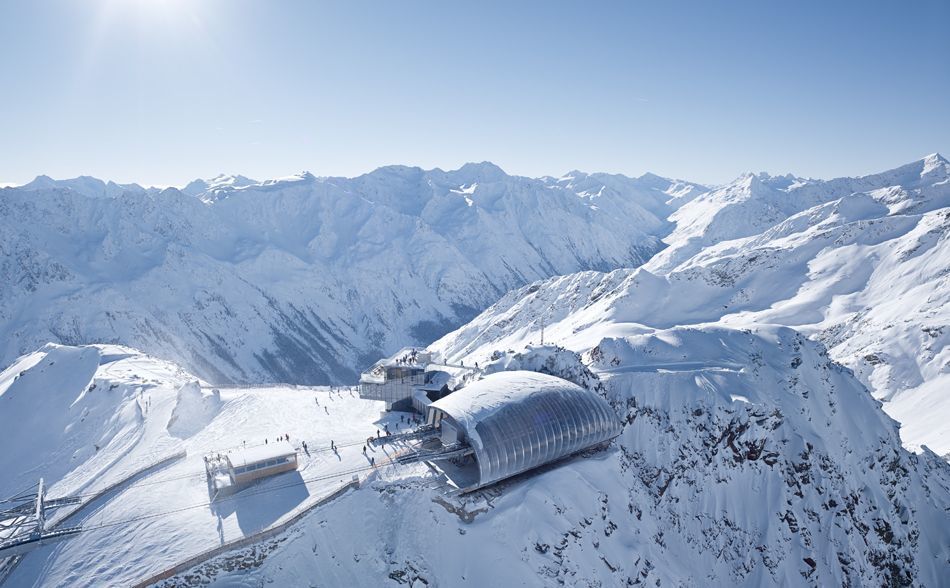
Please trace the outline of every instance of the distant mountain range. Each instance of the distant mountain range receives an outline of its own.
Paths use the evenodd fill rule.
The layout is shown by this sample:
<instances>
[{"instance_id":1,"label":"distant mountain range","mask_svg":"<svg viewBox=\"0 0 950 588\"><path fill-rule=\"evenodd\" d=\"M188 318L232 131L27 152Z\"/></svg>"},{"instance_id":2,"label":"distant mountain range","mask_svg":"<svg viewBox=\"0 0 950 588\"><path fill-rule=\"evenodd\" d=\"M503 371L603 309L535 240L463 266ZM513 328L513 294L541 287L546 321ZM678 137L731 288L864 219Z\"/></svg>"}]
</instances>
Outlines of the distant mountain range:
<instances>
[{"instance_id":1,"label":"distant mountain range","mask_svg":"<svg viewBox=\"0 0 950 588\"><path fill-rule=\"evenodd\" d=\"M26 186L0 189L0 338L0 362L4 365L49 341L67 344L122 343L174 361L214 383L286 382L312 384L350 382L363 366L407 343L425 344L467 321L508 291L539 279L585 270L607 270L641 265L663 247L660 239L674 228L667 218L679 203L706 191L702 186L650 176L639 178L575 172L563 178L532 179L507 175L494 164L481 162L449 172L392 166L355 178L317 178L307 173L262 183L236 175L197 180L180 190L114 184L88 177L56 181L42 175Z\"/></svg>"}]
</instances>

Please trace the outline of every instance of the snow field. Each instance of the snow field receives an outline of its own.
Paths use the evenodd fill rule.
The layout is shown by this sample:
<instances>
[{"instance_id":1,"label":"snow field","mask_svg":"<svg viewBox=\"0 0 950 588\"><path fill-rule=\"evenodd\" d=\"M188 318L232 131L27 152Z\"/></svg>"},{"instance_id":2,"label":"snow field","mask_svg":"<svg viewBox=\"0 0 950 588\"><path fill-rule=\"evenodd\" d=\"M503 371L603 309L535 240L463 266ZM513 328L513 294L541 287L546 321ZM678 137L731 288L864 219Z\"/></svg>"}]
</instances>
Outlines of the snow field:
<instances>
[{"instance_id":1,"label":"snow field","mask_svg":"<svg viewBox=\"0 0 950 588\"><path fill-rule=\"evenodd\" d=\"M91 491L107 485L167 451L185 449L188 457L121 489L92 512L83 512L69 522L89 529L72 540L40 549L26 556L7 581L7 585L127 585L207 549L277 523L349 481L354 474L368 475L370 462L361 451L366 438L375 434L382 404L359 400L351 390L322 388L297 390L288 388L220 389L220 400L210 403L214 410L189 410L187 427L183 427L182 409L196 409L202 397L213 398L211 387L199 388L193 377L172 366L126 349L122 355L100 347L71 348L52 346L39 357L27 356L13 367L28 372L1 392L0 401L32 392L31 404L22 406L24 418L37 413L35 406L50 389L71 390L61 402L65 405L72 394L80 394L64 418L80 418L66 423L49 421L36 438L54 438L60 425L66 430L65 448L92 441L103 442L100 451L58 464L56 459L63 449L34 447L24 441L18 451L3 452L26 475L45 475L51 484L50 497ZM210 505L202 456L213 451L222 452L274 441L285 434L298 449L299 470L263 480L241 492ZM116 409L120 433L110 438L88 434L76 438L80 428L97 412L81 404L98 393L102 398L99 410ZM0 414L12 421L18 417L17 407L10 402ZM378 449L369 451L382 466L386 455ZM83 393L85 382L97 382L96 389ZM335 453L329 449L331 440L340 448ZM305 439L310 455L301 448ZM8 370L1 381L9 382ZM7 483L12 488L20 477Z\"/></svg>"}]
</instances>

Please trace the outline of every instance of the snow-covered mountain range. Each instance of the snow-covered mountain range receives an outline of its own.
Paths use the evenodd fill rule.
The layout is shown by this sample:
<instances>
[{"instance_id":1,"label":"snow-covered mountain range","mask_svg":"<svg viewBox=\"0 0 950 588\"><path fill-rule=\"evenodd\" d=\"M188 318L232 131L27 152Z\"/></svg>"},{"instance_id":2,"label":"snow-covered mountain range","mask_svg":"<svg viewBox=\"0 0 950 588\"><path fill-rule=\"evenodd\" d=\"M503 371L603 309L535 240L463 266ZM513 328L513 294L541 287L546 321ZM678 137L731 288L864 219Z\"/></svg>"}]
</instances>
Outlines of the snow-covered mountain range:
<instances>
[{"instance_id":1,"label":"snow-covered mountain range","mask_svg":"<svg viewBox=\"0 0 950 588\"><path fill-rule=\"evenodd\" d=\"M58 181L42 176L23 187L0 189L0 365L51 341L65 344L122 343L177 362L212 382L265 382L322 383L352 381L357 370L406 343L427 343L466 321L511 289L542 278L584 270L639 266L661 248L660 238L671 230L671 200L684 201L706 190L700 186L647 175L639 179L577 172L561 178L512 177L488 162L448 172L393 166L356 178L317 178L307 173L261 183L236 175L196 181L179 190L113 184L87 177Z\"/></svg>"},{"instance_id":2,"label":"snow-covered mountain range","mask_svg":"<svg viewBox=\"0 0 950 588\"><path fill-rule=\"evenodd\" d=\"M944 393L950 383L950 163L937 154L878 175L825 181L751 174L714 189L648 175L637 179L573 172L561 178L517 179L486 163L447 172L388 167L356 179L293 177L263 183L230 175L193 183L181 191L110 185L86 178L59 183L45 179L0 193L2 272L14 286L0 292L7 356L30 350L0 374L0 425L11 433L2 447L0 491L10 494L44 474L53 494L88 496L171 453L185 449L188 457L106 495L76 517L87 530L67 542L37 550L0 573L10 585L131 584L214 547L290 519L357 473L361 487L304 516L282 533L181 570L163 585L586 585L796 585L943 586L950 574L950 402ZM606 396L624 423L623 433L611 445L465 496L449 493L437 474L422 464L371 469L359 448L377 428L404 426L400 418L342 388L213 388L193 376L239 382L276 378L300 382L347 377L382 350L432 337L485 307L484 312L430 345L446 359L491 371L525 369L553 373ZM309 443L293 482L278 476L221 505L209 503L199 456L281 434ZM37 345L46 338L68 343L128 341L154 351L162 361L125 347Z\"/></svg>"},{"instance_id":3,"label":"snow-covered mountain range","mask_svg":"<svg viewBox=\"0 0 950 588\"><path fill-rule=\"evenodd\" d=\"M649 332L681 325L716 323L738 327L769 323L791 326L826 345L832 358L848 366L902 424L904 441L914 448L924 443L942 455L950 453L950 397L945 392L950 384L950 164L937 154L891 171L861 178L821 181L748 174L728 185L702 194L679 207L670 217L676 228L664 238L668 246L640 268L559 276L512 291L466 326L433 345L452 359L483 361L496 350L519 349L527 342L539 342L543 325L546 339L583 353L598 345L602 338Z\"/></svg>"},{"instance_id":4,"label":"snow-covered mountain range","mask_svg":"<svg viewBox=\"0 0 950 588\"><path fill-rule=\"evenodd\" d=\"M438 347L457 359L540 339L540 325L546 322L550 340L569 342L583 326L658 328L715 321L731 325L770 323L789 325L827 344L833 358L849 366L904 425L903 437L911 447L926 443L941 454L950 453L947 388L950 292L950 174L947 160L936 154L880 174L826 181L750 173L715 189L647 174L639 178L577 172L537 179L510 176L490 163L470 164L451 172L391 166L357 178L318 178L305 174L261 182L237 175L195 181L181 190L122 185L86 177L59 181L43 176L24 186L0 190L0 360L4 365L48 342L126 344L173 361L213 383L343 383L378 357L408 343L428 343L500 299L490 310Z\"/></svg>"}]
</instances>

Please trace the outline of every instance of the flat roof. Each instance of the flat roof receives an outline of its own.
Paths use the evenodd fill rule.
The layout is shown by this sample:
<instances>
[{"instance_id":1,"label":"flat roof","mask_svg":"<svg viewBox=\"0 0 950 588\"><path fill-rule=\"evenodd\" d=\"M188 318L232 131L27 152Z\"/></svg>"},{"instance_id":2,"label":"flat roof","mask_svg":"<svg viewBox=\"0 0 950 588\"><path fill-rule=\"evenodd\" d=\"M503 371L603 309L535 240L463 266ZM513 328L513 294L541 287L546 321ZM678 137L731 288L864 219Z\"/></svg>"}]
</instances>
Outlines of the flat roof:
<instances>
[{"instance_id":1,"label":"flat roof","mask_svg":"<svg viewBox=\"0 0 950 588\"><path fill-rule=\"evenodd\" d=\"M267 444L235 451L228 454L228 459L233 467L239 467L254 463L263 462L272 459L296 454L295 448L287 441L276 441Z\"/></svg>"},{"instance_id":2,"label":"flat roof","mask_svg":"<svg viewBox=\"0 0 950 588\"><path fill-rule=\"evenodd\" d=\"M380 367L414 367L423 369L429 362L433 353L424 348L418 347L405 347L388 357L380 359L362 373L371 376L374 370ZM399 360L403 358L409 359L415 352L417 360L421 359L423 361L400 363Z\"/></svg>"}]
</instances>

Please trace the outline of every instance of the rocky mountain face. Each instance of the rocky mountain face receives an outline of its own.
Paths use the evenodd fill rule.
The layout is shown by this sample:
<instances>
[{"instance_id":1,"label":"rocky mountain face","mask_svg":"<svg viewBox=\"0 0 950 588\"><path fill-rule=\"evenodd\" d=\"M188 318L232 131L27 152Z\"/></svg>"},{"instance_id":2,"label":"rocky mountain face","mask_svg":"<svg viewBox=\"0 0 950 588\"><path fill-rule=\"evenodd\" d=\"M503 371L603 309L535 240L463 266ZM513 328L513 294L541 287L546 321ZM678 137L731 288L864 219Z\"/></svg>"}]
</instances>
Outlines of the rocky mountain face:
<instances>
[{"instance_id":1,"label":"rocky mountain face","mask_svg":"<svg viewBox=\"0 0 950 588\"><path fill-rule=\"evenodd\" d=\"M183 189L155 190L85 178L57 181L42 177L22 187L0 189L0 334L0 363L6 364L49 341L67 344L122 343L177 362L209 381L220 383L279 381L298 383L351 382L360 368L407 343L425 344L466 321L509 290L542 278L584 270L639 266L663 246L659 239L670 230L671 198L687 199L705 191L701 186L649 176L639 179L599 174L536 179L511 176L485 162L450 172L391 166L357 178L317 178L307 173L262 183L235 175L193 182Z\"/></svg>"}]
</instances>

